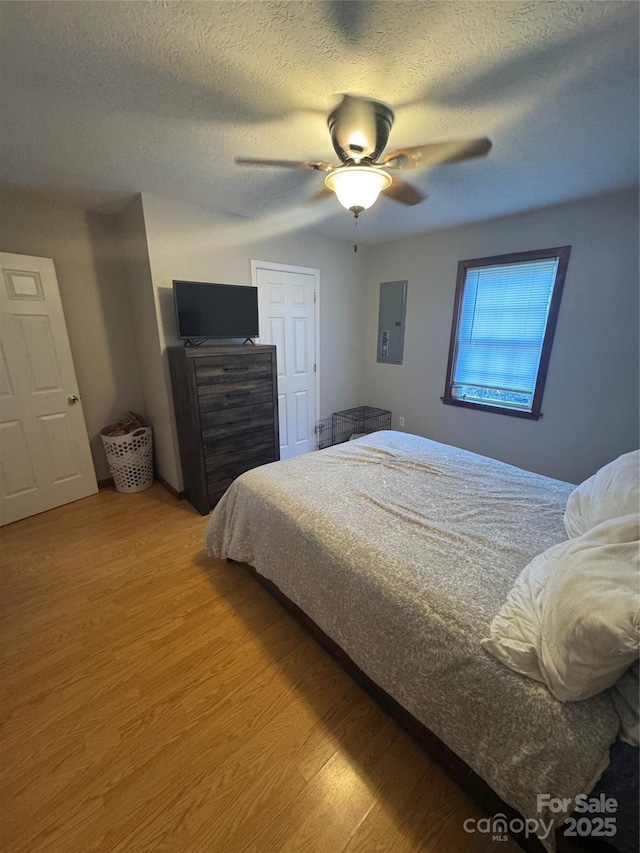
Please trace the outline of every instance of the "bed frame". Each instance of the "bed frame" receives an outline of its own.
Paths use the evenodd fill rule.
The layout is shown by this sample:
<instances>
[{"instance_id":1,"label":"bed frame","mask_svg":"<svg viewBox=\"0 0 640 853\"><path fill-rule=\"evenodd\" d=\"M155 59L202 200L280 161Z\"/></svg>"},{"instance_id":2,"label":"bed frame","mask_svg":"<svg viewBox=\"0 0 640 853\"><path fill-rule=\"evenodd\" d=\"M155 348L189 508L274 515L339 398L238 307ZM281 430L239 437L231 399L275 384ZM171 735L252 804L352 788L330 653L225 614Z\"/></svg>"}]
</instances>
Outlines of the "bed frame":
<instances>
[{"instance_id":1,"label":"bed frame","mask_svg":"<svg viewBox=\"0 0 640 853\"><path fill-rule=\"evenodd\" d=\"M423 724L414 717L361 670L338 644L327 635L311 618L286 596L273 582L261 575L249 564L237 563L248 571L307 631L365 691L399 723L447 772L474 800L488 815L505 814L508 820L522 817L517 811L503 801L480 776L476 773ZM576 853L581 850L593 853L615 853L614 848L599 839L591 838L570 839L556 832L557 853ZM511 836L526 853L548 853L536 837L525 837L524 832ZM227 557L227 562L234 562Z\"/></svg>"}]
</instances>

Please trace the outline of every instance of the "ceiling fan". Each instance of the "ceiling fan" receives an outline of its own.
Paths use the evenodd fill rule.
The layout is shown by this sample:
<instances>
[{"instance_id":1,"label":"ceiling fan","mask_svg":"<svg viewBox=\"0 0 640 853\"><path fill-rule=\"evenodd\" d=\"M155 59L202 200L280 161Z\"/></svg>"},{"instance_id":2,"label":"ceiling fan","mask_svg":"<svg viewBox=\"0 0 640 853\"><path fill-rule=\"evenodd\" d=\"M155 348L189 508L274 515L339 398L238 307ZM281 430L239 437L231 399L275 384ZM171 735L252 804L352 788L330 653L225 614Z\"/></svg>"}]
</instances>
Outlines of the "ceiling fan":
<instances>
[{"instance_id":1,"label":"ceiling fan","mask_svg":"<svg viewBox=\"0 0 640 853\"><path fill-rule=\"evenodd\" d=\"M362 211L372 206L380 193L397 202L410 206L418 204L427 197L419 190L393 173L399 170L422 169L484 156L490 151L493 143L486 137L454 141L430 143L415 147L398 149L378 161L387 143L395 113L385 104L362 96L344 95L339 105L328 115L328 125L332 143L340 162L337 166L325 161L297 161L236 158L236 164L311 170L326 172L325 187L314 196L315 201L335 192L340 203L357 218Z\"/></svg>"}]
</instances>

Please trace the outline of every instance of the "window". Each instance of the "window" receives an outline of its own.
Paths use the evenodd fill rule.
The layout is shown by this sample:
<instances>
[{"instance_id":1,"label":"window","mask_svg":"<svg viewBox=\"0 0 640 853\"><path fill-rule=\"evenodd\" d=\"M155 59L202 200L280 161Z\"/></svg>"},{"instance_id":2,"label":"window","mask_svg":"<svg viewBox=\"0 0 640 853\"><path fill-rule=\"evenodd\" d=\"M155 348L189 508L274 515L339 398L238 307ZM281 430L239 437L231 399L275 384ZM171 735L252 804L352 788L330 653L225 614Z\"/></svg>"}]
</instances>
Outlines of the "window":
<instances>
[{"instance_id":1,"label":"window","mask_svg":"<svg viewBox=\"0 0 640 853\"><path fill-rule=\"evenodd\" d=\"M538 419L567 265L571 246L463 261L459 263L445 392L444 403L534 419Z\"/></svg>"}]
</instances>

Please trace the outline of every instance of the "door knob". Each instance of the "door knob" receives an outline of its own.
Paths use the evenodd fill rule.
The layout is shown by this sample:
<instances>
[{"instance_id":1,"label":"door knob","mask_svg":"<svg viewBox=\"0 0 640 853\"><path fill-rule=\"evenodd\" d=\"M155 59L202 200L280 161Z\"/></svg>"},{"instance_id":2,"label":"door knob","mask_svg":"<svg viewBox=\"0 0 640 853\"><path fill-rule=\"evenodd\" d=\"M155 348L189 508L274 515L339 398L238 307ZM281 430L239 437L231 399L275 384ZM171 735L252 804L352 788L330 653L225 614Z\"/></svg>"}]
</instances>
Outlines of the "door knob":
<instances>
[{"instance_id":1,"label":"door knob","mask_svg":"<svg viewBox=\"0 0 640 853\"><path fill-rule=\"evenodd\" d=\"M75 405L79 400L79 397L75 395L70 395L68 398L68 404L71 406Z\"/></svg>"}]
</instances>

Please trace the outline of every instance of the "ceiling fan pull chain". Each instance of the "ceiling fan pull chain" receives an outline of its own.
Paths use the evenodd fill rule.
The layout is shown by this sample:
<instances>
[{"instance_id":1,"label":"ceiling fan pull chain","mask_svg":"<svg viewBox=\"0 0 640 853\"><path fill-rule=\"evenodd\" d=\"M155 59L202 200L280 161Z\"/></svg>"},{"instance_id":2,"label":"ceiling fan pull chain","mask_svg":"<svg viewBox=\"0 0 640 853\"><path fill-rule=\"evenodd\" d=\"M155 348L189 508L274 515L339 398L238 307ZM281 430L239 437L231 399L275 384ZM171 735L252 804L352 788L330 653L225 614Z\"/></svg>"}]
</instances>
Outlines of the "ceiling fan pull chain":
<instances>
[{"instance_id":1,"label":"ceiling fan pull chain","mask_svg":"<svg viewBox=\"0 0 640 853\"><path fill-rule=\"evenodd\" d=\"M354 243L353 245L354 253L357 253L358 248L357 245L357 235L358 215L355 213L354 218L353 235Z\"/></svg>"}]
</instances>

